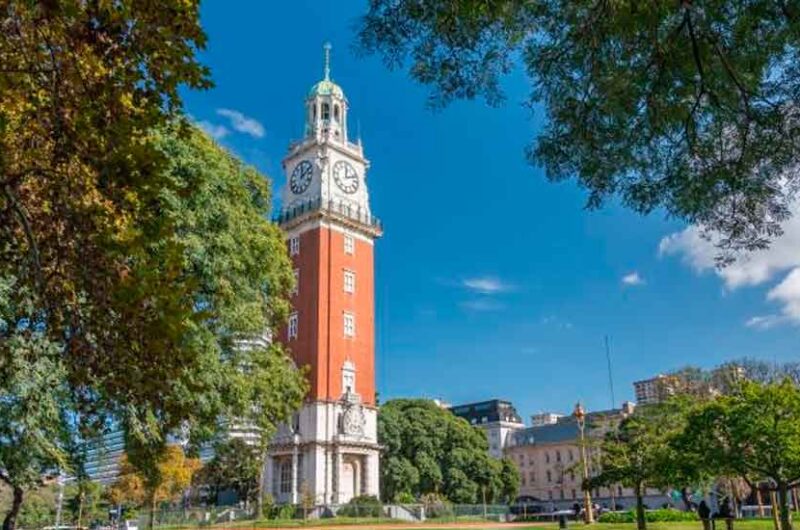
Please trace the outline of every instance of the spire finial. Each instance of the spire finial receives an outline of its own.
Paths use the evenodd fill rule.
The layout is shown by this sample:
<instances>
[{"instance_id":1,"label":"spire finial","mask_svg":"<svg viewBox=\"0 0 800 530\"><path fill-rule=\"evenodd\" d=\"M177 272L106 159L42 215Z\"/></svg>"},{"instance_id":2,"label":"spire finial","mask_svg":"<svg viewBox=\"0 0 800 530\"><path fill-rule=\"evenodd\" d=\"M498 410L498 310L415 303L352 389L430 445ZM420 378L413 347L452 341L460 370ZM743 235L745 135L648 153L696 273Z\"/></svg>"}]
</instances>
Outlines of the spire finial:
<instances>
[{"instance_id":1,"label":"spire finial","mask_svg":"<svg viewBox=\"0 0 800 530\"><path fill-rule=\"evenodd\" d=\"M324 49L324 80L329 81L330 79L330 51L332 47L330 42L326 42L323 47Z\"/></svg>"}]
</instances>

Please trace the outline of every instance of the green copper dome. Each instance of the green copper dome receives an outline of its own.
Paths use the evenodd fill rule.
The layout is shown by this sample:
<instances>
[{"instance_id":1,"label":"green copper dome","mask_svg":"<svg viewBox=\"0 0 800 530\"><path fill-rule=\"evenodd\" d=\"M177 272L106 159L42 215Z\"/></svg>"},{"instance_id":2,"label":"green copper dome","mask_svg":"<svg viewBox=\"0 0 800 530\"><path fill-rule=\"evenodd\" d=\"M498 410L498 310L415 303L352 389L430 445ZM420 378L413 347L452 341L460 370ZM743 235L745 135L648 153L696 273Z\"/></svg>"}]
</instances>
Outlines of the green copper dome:
<instances>
[{"instance_id":1,"label":"green copper dome","mask_svg":"<svg viewBox=\"0 0 800 530\"><path fill-rule=\"evenodd\" d=\"M327 79L323 79L311 87L311 88L308 94L309 98L317 96L327 96L332 95L339 98L344 99L344 94L342 88L335 83Z\"/></svg>"}]
</instances>

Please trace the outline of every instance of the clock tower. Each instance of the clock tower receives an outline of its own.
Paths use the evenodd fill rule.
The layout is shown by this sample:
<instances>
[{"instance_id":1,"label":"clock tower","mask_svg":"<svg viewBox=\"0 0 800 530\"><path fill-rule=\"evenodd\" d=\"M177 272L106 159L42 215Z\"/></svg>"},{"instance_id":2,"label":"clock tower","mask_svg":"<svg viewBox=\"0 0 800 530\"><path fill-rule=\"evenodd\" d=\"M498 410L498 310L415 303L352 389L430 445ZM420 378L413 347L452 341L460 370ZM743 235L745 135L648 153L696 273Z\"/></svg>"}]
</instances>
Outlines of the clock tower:
<instances>
[{"instance_id":1,"label":"clock tower","mask_svg":"<svg viewBox=\"0 0 800 530\"><path fill-rule=\"evenodd\" d=\"M360 142L351 142L348 136L348 102L341 87L332 81L330 73L330 46L326 44L323 79L311 87L304 104L304 137L290 145L283 163L286 181L281 197L283 206L276 220L284 230L296 280L292 314L279 339L286 344L298 367L306 367L310 388L305 403L290 425L283 425L271 442L266 474L266 488L278 502L298 503L301 490L313 495L317 504L342 504L359 495L379 495L379 447L377 441L377 412L375 400L374 337L374 241L383 234L380 222L371 214L366 176L369 165Z\"/></svg>"}]
</instances>

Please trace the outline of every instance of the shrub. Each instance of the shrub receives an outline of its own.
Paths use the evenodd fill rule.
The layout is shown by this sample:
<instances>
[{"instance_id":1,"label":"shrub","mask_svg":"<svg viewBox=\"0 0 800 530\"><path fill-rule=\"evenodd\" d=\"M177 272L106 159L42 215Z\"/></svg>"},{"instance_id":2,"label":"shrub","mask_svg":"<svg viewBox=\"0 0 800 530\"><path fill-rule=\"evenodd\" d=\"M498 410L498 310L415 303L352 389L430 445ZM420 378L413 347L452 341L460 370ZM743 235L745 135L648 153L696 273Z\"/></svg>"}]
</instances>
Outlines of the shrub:
<instances>
[{"instance_id":1,"label":"shrub","mask_svg":"<svg viewBox=\"0 0 800 530\"><path fill-rule=\"evenodd\" d=\"M370 495L362 495L353 498L345 505L340 509L337 515L348 517L371 517L378 518L382 516L383 512L383 505L377 497Z\"/></svg>"},{"instance_id":2,"label":"shrub","mask_svg":"<svg viewBox=\"0 0 800 530\"><path fill-rule=\"evenodd\" d=\"M276 514L276 519L281 520L286 520L293 519L295 515L296 510L295 506L288 504L278 507Z\"/></svg>"},{"instance_id":3,"label":"shrub","mask_svg":"<svg viewBox=\"0 0 800 530\"><path fill-rule=\"evenodd\" d=\"M692 521L698 520L698 515L694 512L689 512L672 509L659 509L655 510L649 510L645 512L645 517L647 522L669 522ZM606 523L630 523L635 522L635 512L632 510L624 512L610 512L602 514L599 519L599 522Z\"/></svg>"},{"instance_id":4,"label":"shrub","mask_svg":"<svg viewBox=\"0 0 800 530\"><path fill-rule=\"evenodd\" d=\"M428 493L421 497L420 502L425 506L425 514L427 518L453 517L453 512L452 507L449 502L443 497L435 493Z\"/></svg>"},{"instance_id":5,"label":"shrub","mask_svg":"<svg viewBox=\"0 0 800 530\"><path fill-rule=\"evenodd\" d=\"M412 504L416 503L416 499L415 499L414 495L408 492L400 492L395 495L394 502L400 504Z\"/></svg>"}]
</instances>

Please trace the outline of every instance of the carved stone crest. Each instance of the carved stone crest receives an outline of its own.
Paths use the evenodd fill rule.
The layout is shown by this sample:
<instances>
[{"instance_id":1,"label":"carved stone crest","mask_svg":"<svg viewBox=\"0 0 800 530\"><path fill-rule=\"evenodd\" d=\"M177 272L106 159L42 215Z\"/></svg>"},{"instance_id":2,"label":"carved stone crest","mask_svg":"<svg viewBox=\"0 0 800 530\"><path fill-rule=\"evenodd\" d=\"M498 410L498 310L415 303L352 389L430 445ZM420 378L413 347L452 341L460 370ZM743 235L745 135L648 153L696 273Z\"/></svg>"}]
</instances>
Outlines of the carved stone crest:
<instances>
[{"instance_id":1,"label":"carved stone crest","mask_svg":"<svg viewBox=\"0 0 800 530\"><path fill-rule=\"evenodd\" d=\"M350 404L345 410L342 417L342 430L343 434L355 436L363 436L366 422L366 418L361 404Z\"/></svg>"}]
</instances>

